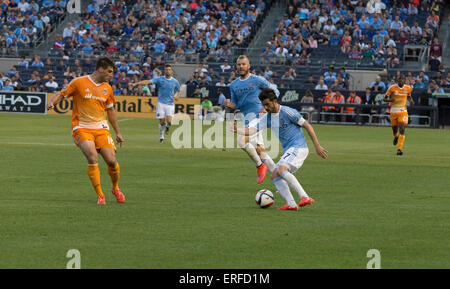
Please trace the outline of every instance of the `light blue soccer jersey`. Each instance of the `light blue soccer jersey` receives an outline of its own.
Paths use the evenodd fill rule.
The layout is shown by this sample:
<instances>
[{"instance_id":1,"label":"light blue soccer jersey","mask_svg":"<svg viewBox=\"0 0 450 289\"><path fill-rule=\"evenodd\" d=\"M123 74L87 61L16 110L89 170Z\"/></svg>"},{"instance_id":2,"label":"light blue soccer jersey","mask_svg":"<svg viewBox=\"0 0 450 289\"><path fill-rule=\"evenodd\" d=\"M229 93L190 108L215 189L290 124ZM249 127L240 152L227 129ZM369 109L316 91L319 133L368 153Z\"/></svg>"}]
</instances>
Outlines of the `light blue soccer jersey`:
<instances>
[{"instance_id":1,"label":"light blue soccer jersey","mask_svg":"<svg viewBox=\"0 0 450 289\"><path fill-rule=\"evenodd\" d=\"M231 98L231 102L245 115L252 113L256 116L258 116L260 111L263 107L258 97L261 91L265 88L270 88L274 89L278 97L280 91L267 80L263 77L250 74L248 78L242 81L240 78L235 79L230 85Z\"/></svg>"},{"instance_id":2,"label":"light blue soccer jersey","mask_svg":"<svg viewBox=\"0 0 450 289\"><path fill-rule=\"evenodd\" d=\"M174 78L167 79L165 76L162 76L152 79L152 83L156 84L158 89L158 102L165 103L163 104L173 105L174 94L180 90L180 85L178 81Z\"/></svg>"},{"instance_id":3,"label":"light blue soccer jersey","mask_svg":"<svg viewBox=\"0 0 450 289\"><path fill-rule=\"evenodd\" d=\"M289 107L280 105L280 109L279 113L273 114L268 113L263 115L260 120L253 125L253 127L259 130L262 130L267 128L271 128L272 132L278 137L282 145L283 151L286 152L289 148L293 147L298 148L307 148L305 137L302 129L298 122L302 119L302 115L296 110Z\"/></svg>"}]
</instances>

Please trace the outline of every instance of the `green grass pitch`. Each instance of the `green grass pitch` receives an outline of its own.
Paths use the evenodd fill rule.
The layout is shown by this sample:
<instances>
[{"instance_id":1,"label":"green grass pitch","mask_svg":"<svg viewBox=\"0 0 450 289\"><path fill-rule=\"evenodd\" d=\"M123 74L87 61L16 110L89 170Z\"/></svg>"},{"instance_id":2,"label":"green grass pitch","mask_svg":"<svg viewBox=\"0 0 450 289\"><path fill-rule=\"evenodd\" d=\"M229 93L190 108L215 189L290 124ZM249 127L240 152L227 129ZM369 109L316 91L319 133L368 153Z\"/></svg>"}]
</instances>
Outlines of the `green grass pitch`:
<instances>
[{"instance_id":1,"label":"green grass pitch","mask_svg":"<svg viewBox=\"0 0 450 289\"><path fill-rule=\"evenodd\" d=\"M314 125L320 141L329 152L329 159L323 160L316 155L308 137L310 153L302 168L295 174L305 189L316 201L314 205L297 212L276 211L284 202L280 194L275 194L275 205L268 209L259 209L254 202L255 193L262 188L276 191L269 177L261 184L256 184L256 170L245 153L238 149L173 149L169 141L159 145L156 119L123 119L119 123L126 142L117 155L121 168L120 186L127 198L126 204L118 204L110 192L111 186L104 162L100 158L102 185L106 196L107 206L96 206L96 197L86 174L86 160L72 142L69 117L0 114L0 268L65 268L68 261L66 254L72 248L81 252L81 268L367 268L367 250L378 249L381 255L381 268L450 268L450 132L446 130L407 129L404 156L396 157L390 128L357 127Z\"/></svg>"}]
</instances>

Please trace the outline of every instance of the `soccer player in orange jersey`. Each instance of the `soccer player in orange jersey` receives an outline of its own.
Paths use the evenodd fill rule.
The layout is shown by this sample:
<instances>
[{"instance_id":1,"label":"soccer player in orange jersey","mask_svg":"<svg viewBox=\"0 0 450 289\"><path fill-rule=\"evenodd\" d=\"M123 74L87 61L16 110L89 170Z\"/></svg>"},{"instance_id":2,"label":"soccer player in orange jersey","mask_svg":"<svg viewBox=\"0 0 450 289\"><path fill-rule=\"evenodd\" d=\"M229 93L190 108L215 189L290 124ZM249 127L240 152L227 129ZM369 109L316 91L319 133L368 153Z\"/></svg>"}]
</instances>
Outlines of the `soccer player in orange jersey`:
<instances>
[{"instance_id":1,"label":"soccer player in orange jersey","mask_svg":"<svg viewBox=\"0 0 450 289\"><path fill-rule=\"evenodd\" d=\"M411 105L414 105L414 102L411 96L412 88L408 85L405 84L405 78L402 74L398 79L398 84L394 84L387 90L384 101L391 103L390 115L391 119L391 124L393 132L394 138L393 145L397 145L397 155L401 155L403 154L402 150L405 139L405 129L408 122L408 116L406 104L408 99Z\"/></svg>"},{"instance_id":2,"label":"soccer player in orange jersey","mask_svg":"<svg viewBox=\"0 0 450 289\"><path fill-rule=\"evenodd\" d=\"M109 121L116 134L116 141L122 146L124 139L120 133L114 106L115 102L112 89L108 82L113 77L113 73L116 68L112 60L106 57L100 57L97 61L95 70L92 74L76 78L71 81L69 85L54 96L47 105L47 109L51 109L64 98L73 97L72 128L72 134L74 142L80 149L86 158L88 163L87 173L96 192L97 196L97 204L101 205L105 205L105 197L102 191L100 180L100 172L98 166L98 154L99 152L108 166L108 172L111 178L112 184L112 192L115 196L118 203L125 203L125 198L118 186L120 168L116 158L116 148L110 133L108 123L105 117L105 109Z\"/></svg>"}]
</instances>

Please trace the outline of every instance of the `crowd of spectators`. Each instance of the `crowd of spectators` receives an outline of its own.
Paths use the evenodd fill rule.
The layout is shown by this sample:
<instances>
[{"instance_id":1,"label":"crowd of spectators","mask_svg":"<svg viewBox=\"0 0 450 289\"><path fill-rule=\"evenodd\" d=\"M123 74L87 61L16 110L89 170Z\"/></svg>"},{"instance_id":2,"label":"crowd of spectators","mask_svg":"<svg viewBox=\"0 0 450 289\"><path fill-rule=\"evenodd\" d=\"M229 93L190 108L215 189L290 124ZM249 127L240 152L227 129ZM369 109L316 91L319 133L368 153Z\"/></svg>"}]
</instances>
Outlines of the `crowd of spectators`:
<instances>
[{"instance_id":1,"label":"crowd of spectators","mask_svg":"<svg viewBox=\"0 0 450 289\"><path fill-rule=\"evenodd\" d=\"M62 18L65 12L66 0L0 0L0 14L2 26L1 25L0 52L0 56L11 56L18 55L19 49L29 49L34 47L39 37L51 31L54 27L58 19Z\"/></svg>"},{"instance_id":2,"label":"crowd of spectators","mask_svg":"<svg viewBox=\"0 0 450 289\"><path fill-rule=\"evenodd\" d=\"M93 72L95 63L95 59L88 57L81 59L76 59L70 63L62 57L55 61L51 58L47 58L43 61L39 55L37 53L29 60L22 56L18 63L12 67L9 71L3 74L0 83L0 88L3 88L8 79L14 90L40 91L51 92L64 88L72 79ZM132 56L127 60L125 56L121 56L115 63L118 69L114 77L111 82L115 94L130 95L141 95L146 96L155 95L155 86L145 87L142 92L137 86L133 91L128 84L131 82L157 77L161 75L165 63L158 57L155 62L149 56L143 64L136 57Z\"/></svg>"},{"instance_id":3,"label":"crowd of spectators","mask_svg":"<svg viewBox=\"0 0 450 289\"><path fill-rule=\"evenodd\" d=\"M436 72L428 72L422 71L415 73L408 71L403 72L403 74L405 77L405 84L410 86L414 91L421 91L423 90L430 94L433 93L443 93L446 89L450 89L450 72L447 73L444 69ZM392 74L385 69L371 84L370 82L369 88L374 92L385 92L389 87L397 82L398 77L402 74L400 70L398 70Z\"/></svg>"},{"instance_id":4,"label":"crowd of spectators","mask_svg":"<svg viewBox=\"0 0 450 289\"><path fill-rule=\"evenodd\" d=\"M38 91L52 91L63 88L73 78L92 72L96 56L106 54L114 57L118 71L112 83L115 94L155 96L156 90L155 86L147 86L131 88L128 83L160 76L166 61L184 62L201 58L209 60L213 52L229 49L236 44L233 39L246 39L246 28L251 29L255 19L262 15L267 8L264 1L192 1L184 0L162 4L145 0L136 0L131 6L118 1L98 0L92 2L76 20L67 24L61 35L57 35L53 49L60 57L41 60L37 54L28 60L23 57L19 63L3 76L2 87ZM311 2L312 1L290 1L288 11L281 22L273 39L267 44L261 57L265 64L252 67L252 73L263 76L279 88L296 88L300 86L313 90L348 90L350 76L343 66L330 66L327 71L304 73L299 65L306 65L316 49L333 45L342 50L347 50L351 58L371 58L375 63L389 61L394 67L398 62L397 39L390 36L401 35L428 35L435 36L438 28L441 2L425 0L419 8L413 10L417 1L348 1L344 0ZM237 77L233 62L224 57L217 57L221 64L200 63L185 84L198 86L227 86ZM448 76L441 64L442 46L436 36L430 47L430 70L442 75L434 82L414 75L406 79L414 88L434 89L437 84L441 90L448 88ZM417 20L412 27L400 24L400 20L408 24L408 17L422 13L429 15L423 28ZM53 2L53 6L61 5L62 1L46 0L42 2ZM387 88L391 84L391 79L382 78ZM383 48L383 54L378 53L373 47ZM397 24L403 28L396 30ZM74 53L81 57L74 58ZM6 85L6 78L11 81Z\"/></svg>"},{"instance_id":5,"label":"crowd of spectators","mask_svg":"<svg viewBox=\"0 0 450 289\"><path fill-rule=\"evenodd\" d=\"M64 87L64 81L91 72L96 56L106 54L116 59L119 70L114 86L116 93L129 94L128 82L160 75L164 61L186 62L204 60L226 60L232 57L232 49L246 46L250 38L271 2L259 0L213 1L190 1L186 0L162 2L146 0L138 0L131 3L119 1L97 0L91 2L77 19L68 23L60 35L56 35L54 44L49 54L49 63L33 64L37 55L28 60L30 68L23 70L24 65L18 64L20 72L17 77L24 83L23 88L28 89L35 79L41 80L49 69L55 71L55 82L59 84L59 88ZM41 10L31 9L31 16L39 11L38 18L46 17L44 9L50 9L66 6L66 1L43 0L37 2L41 4ZM150 87L143 92L133 91L131 93L140 93L145 95L154 94L154 88ZM51 92L53 85L49 87L42 83L35 88ZM10 42L5 40L4 53L10 53ZM14 6L14 0L2 0L7 7ZM29 6L35 7L34 0ZM57 59L54 64L51 59ZM51 28L44 25L44 29Z\"/></svg>"},{"instance_id":6,"label":"crowd of spectators","mask_svg":"<svg viewBox=\"0 0 450 289\"><path fill-rule=\"evenodd\" d=\"M97 0L90 4L80 16L65 27L62 34L58 36L54 44L52 55L60 55L64 52L69 55L78 55L82 57L102 54L106 51L109 56L135 56L140 59L144 59L148 56L159 57L177 62L191 62L230 59L234 48L247 47L250 36L255 33L257 26L266 11L268 1L258 0L212 1L190 1L184 0L163 2L147 0L138 0L129 5L116 1Z\"/></svg>"},{"instance_id":7,"label":"crowd of spectators","mask_svg":"<svg viewBox=\"0 0 450 289\"><path fill-rule=\"evenodd\" d=\"M284 89L307 88L313 90L327 90L329 87L333 89L340 89L347 90L349 87L350 74L346 71L345 67L339 67L336 72L332 64L328 70L322 73L318 70L313 73L305 74L297 69L294 64L287 66L278 66L276 70L273 65L251 66L251 73L263 77L280 89ZM227 61L223 65L217 66L209 65L208 70L200 63L190 76L186 84L198 87L209 86L220 86L224 87L230 85L238 76Z\"/></svg>"},{"instance_id":8,"label":"crowd of spectators","mask_svg":"<svg viewBox=\"0 0 450 289\"><path fill-rule=\"evenodd\" d=\"M368 1L360 0L317 1L307 0L291 0L287 11L277 28L272 40L268 42L261 54L261 59L266 63L293 63L299 65L307 65L316 52L324 48L337 47L340 51L339 57L351 59L364 59L370 61L377 66L384 66L397 67L400 63L400 55L404 52L399 48L406 44L431 45L439 45L437 38L437 33L439 29L441 11L445 2L441 0L372 0ZM431 49L433 59L438 59L442 54L442 49ZM412 49L406 53L413 58L417 56L418 50ZM433 63L432 69L436 71L440 63Z\"/></svg>"}]
</instances>

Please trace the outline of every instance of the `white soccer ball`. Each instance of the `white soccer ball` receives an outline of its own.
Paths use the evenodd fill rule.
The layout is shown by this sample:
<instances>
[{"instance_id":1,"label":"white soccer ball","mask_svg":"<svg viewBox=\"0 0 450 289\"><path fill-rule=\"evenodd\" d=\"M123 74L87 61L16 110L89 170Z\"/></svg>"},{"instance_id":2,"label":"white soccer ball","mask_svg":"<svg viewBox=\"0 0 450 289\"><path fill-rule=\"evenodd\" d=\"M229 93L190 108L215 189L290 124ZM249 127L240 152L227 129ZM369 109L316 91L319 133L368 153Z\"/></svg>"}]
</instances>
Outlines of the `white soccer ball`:
<instances>
[{"instance_id":1,"label":"white soccer ball","mask_svg":"<svg viewBox=\"0 0 450 289\"><path fill-rule=\"evenodd\" d=\"M272 192L264 189L265 190L262 190L258 191L255 197L255 200L258 206L259 206L262 208L267 208L274 204L274 197Z\"/></svg>"}]
</instances>

